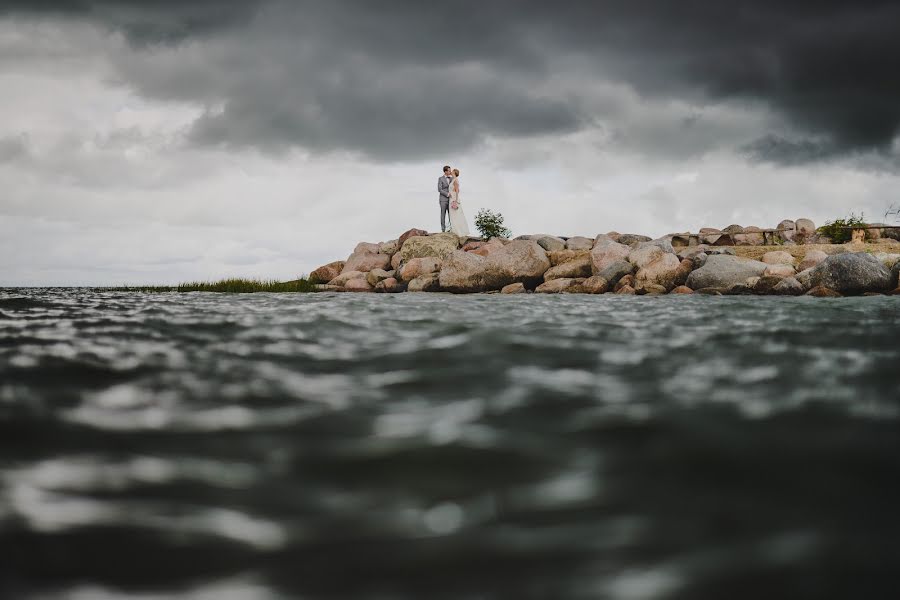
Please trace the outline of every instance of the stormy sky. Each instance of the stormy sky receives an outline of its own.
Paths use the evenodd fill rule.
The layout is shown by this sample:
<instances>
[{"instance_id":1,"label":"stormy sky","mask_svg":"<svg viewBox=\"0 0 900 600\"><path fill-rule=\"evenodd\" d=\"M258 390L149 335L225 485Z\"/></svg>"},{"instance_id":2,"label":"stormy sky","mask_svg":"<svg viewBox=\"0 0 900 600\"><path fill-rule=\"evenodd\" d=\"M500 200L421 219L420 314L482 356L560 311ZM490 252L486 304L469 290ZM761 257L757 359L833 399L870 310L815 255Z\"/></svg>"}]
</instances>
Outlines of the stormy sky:
<instances>
[{"instance_id":1,"label":"stormy sky","mask_svg":"<svg viewBox=\"0 0 900 600\"><path fill-rule=\"evenodd\" d=\"M590 236L612 230L655 235L734 223L770 227L785 218L810 217L818 223L856 211L877 222L891 204L900 205L900 6L895 2L790 2L465 0L442 4L409 0L230 1L20 0L0 5L0 285L115 285L245 276L287 279L348 254L357 241L390 240L411 227L438 228L435 183L444 162L461 168L462 200L470 220L481 206L502 212L513 232Z\"/></svg>"}]
</instances>

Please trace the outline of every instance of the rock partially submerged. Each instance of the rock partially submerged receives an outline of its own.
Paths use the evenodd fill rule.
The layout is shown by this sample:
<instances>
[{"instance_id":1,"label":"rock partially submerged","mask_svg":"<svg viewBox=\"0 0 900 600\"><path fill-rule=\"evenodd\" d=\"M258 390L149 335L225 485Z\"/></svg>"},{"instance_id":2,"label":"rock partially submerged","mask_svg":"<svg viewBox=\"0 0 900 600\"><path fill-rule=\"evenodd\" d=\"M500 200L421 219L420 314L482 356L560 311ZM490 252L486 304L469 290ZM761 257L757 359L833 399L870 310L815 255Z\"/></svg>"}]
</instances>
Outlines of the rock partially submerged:
<instances>
[{"instance_id":1,"label":"rock partially submerged","mask_svg":"<svg viewBox=\"0 0 900 600\"><path fill-rule=\"evenodd\" d=\"M714 255L708 257L704 266L691 272L687 279L686 285L695 291L705 288L728 288L738 284L742 284L750 277L758 277L762 275L768 266L763 262L726 255Z\"/></svg>"},{"instance_id":2,"label":"rock partially submerged","mask_svg":"<svg viewBox=\"0 0 900 600\"><path fill-rule=\"evenodd\" d=\"M808 284L810 288L824 287L845 295L855 295L867 292L886 292L896 287L896 282L893 278L891 272L877 259L868 253L845 253L830 256L810 271L808 278Z\"/></svg>"},{"instance_id":3,"label":"rock partially submerged","mask_svg":"<svg viewBox=\"0 0 900 600\"><path fill-rule=\"evenodd\" d=\"M530 240L511 241L503 249L484 257L456 250L444 260L439 279L441 288L445 291L460 293L480 292L498 290L513 283L522 283L529 288L534 288L542 282L544 274L550 269L550 262L546 252L537 242Z\"/></svg>"}]
</instances>

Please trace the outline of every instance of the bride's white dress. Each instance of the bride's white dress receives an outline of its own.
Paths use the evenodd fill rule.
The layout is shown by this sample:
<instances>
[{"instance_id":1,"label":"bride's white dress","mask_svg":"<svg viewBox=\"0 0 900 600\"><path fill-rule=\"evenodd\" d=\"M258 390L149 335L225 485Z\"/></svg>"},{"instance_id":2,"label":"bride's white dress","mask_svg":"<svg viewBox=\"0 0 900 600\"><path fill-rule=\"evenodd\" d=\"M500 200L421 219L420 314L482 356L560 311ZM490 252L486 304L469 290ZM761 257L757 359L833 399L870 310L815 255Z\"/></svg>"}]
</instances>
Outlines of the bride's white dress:
<instances>
[{"instance_id":1,"label":"bride's white dress","mask_svg":"<svg viewBox=\"0 0 900 600\"><path fill-rule=\"evenodd\" d=\"M450 206L449 213L451 226L450 231L459 236L469 236L469 230L467 222L459 197L459 191L456 189L458 185L458 178L451 181L450 192ZM458 208L454 210L452 206L454 200L457 202Z\"/></svg>"}]
</instances>

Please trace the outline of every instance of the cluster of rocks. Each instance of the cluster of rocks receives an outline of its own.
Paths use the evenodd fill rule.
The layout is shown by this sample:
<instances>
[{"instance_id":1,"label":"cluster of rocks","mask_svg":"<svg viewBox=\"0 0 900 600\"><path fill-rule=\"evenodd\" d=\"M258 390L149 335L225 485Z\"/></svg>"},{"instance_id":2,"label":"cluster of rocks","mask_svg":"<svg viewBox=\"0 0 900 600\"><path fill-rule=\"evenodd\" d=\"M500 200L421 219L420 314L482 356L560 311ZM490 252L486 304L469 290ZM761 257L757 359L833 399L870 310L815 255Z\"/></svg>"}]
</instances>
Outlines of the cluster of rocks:
<instances>
[{"instance_id":1,"label":"cluster of rocks","mask_svg":"<svg viewBox=\"0 0 900 600\"><path fill-rule=\"evenodd\" d=\"M731 245L719 245L714 233L696 243L682 244L677 233L654 240L646 236L612 233L590 238L581 237L563 238L547 235L521 236L513 240L462 238L450 233L432 234L414 228L391 242L359 244L347 260L330 263L315 270L310 276L322 291L379 292L523 293L646 294L757 294L830 296L891 293L900 294L900 254L848 252L829 255L819 250L809 250L799 261L789 252L776 250L764 254L760 260L738 257ZM753 235L745 227L742 233L730 235Z\"/></svg>"}]
</instances>

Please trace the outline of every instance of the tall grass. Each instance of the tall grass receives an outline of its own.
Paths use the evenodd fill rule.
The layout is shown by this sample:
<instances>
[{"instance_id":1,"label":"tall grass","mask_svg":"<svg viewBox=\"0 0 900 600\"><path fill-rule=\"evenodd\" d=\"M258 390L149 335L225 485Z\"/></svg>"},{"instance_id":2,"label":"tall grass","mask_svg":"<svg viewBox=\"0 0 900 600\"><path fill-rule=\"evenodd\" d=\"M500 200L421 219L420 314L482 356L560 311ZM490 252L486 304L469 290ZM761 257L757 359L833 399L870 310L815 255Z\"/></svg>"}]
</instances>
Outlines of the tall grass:
<instances>
[{"instance_id":1,"label":"tall grass","mask_svg":"<svg viewBox=\"0 0 900 600\"><path fill-rule=\"evenodd\" d=\"M167 292L200 292L243 293L265 292L276 293L304 293L316 291L313 283L307 279L301 277L296 280L285 282L271 280L232 278L209 282L188 282L173 286L126 286L107 288L96 288L101 291L132 292L160 293Z\"/></svg>"},{"instance_id":2,"label":"tall grass","mask_svg":"<svg viewBox=\"0 0 900 600\"><path fill-rule=\"evenodd\" d=\"M189 282L178 285L175 291L182 292L198 292L245 293L265 292L282 293L304 293L316 291L314 285L308 280L303 278L286 282L281 282L274 280L267 280L236 278L231 278L213 282Z\"/></svg>"}]
</instances>

